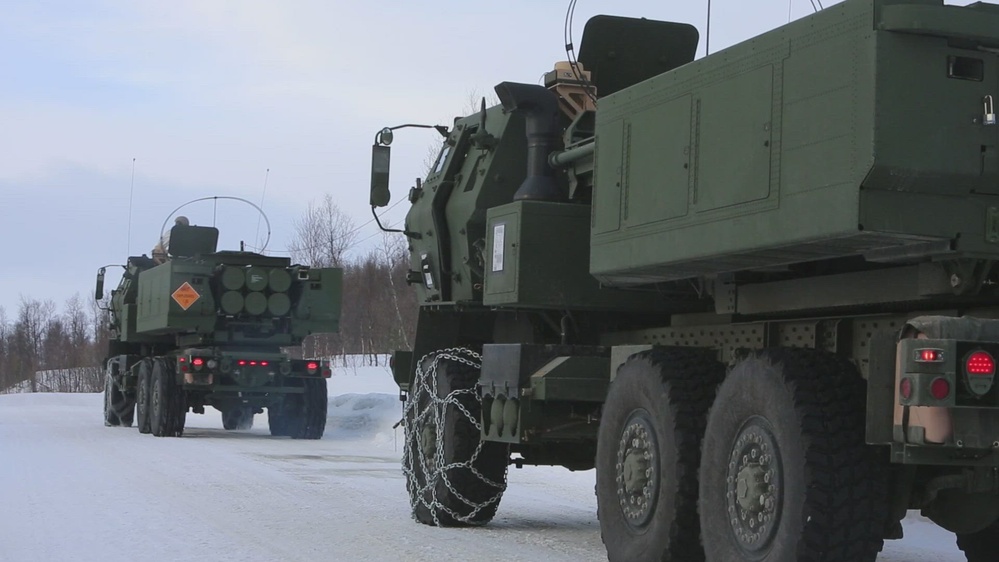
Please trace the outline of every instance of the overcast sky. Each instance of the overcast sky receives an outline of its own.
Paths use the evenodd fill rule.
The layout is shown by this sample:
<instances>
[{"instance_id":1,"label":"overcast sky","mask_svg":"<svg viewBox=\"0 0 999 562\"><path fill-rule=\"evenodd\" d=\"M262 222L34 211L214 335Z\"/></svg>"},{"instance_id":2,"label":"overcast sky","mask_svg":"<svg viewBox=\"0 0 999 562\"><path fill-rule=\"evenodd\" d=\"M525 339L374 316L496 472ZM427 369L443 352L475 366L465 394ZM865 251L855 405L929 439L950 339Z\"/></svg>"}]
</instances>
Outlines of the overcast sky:
<instances>
[{"instance_id":1,"label":"overcast sky","mask_svg":"<svg viewBox=\"0 0 999 562\"><path fill-rule=\"evenodd\" d=\"M149 253L164 221L176 207L200 197L232 196L262 204L272 228L268 253L287 255L293 220L329 192L360 227L360 239L378 240L367 203L370 145L378 128L407 122L446 123L467 104L470 92L488 95L499 81L536 82L557 60L565 60L563 26L568 0L506 0L498 2L446 0L347 2L337 0L239 1L184 0L160 1L39 0L5 3L0 21L0 210L0 305L12 319L22 298L54 301L59 307L75 293L91 298L97 267L123 263L127 254ZM787 0L716 0L712 1L712 52L788 22ZM707 2L633 0L606 2L579 0L573 26L577 46L587 18L602 13L686 22L699 27L703 54ZM197 224L217 224L222 230L220 248L236 249L241 241L253 245L268 229L250 206L224 201L192 204L180 211ZM392 202L402 196L422 169L422 162L436 132L400 130L393 145ZM789 14L796 19L812 13L810 0L792 0ZM404 202L388 213L389 221L400 222L408 206Z\"/></svg>"}]
</instances>

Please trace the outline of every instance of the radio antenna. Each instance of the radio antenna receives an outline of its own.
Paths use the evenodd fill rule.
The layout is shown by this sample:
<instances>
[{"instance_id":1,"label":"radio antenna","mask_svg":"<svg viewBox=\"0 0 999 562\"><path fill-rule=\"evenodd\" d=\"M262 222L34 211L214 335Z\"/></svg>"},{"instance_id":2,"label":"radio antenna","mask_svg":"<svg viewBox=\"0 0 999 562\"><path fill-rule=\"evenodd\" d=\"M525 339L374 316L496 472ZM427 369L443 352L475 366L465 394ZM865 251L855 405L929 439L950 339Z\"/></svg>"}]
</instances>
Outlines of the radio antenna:
<instances>
[{"instance_id":1,"label":"radio antenna","mask_svg":"<svg viewBox=\"0 0 999 562\"><path fill-rule=\"evenodd\" d=\"M706 56L710 54L710 40L711 18L711 0L707 0L707 15L706 38L705 44L706 46Z\"/></svg>"},{"instance_id":2,"label":"radio antenna","mask_svg":"<svg viewBox=\"0 0 999 562\"><path fill-rule=\"evenodd\" d=\"M132 165L130 187L129 207L127 233L127 248L126 255L131 255L130 236L131 232L132 220L133 196L134 192L134 176L136 159L133 156Z\"/></svg>"},{"instance_id":3,"label":"radio antenna","mask_svg":"<svg viewBox=\"0 0 999 562\"><path fill-rule=\"evenodd\" d=\"M265 176L261 198L260 203L260 209L262 210L264 203L264 198L266 191L267 184L269 176L269 168L267 168L265 172ZM254 239L255 243L259 243L259 231L261 215L258 215L257 227Z\"/></svg>"}]
</instances>

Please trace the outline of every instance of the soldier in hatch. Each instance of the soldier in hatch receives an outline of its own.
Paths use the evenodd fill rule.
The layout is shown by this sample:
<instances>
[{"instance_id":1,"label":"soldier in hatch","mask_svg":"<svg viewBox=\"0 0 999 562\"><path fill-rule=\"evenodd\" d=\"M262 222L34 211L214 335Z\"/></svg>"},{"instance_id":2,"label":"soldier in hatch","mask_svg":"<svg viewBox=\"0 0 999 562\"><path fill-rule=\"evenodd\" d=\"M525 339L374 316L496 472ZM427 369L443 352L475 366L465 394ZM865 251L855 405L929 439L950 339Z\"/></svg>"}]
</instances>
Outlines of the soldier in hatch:
<instances>
[{"instance_id":1,"label":"soldier in hatch","mask_svg":"<svg viewBox=\"0 0 999 562\"><path fill-rule=\"evenodd\" d=\"M168 231L162 235L159 241L154 247L151 252L153 261L157 264L162 264L168 260L169 247L170 231ZM188 218L184 216L178 216L175 220L175 226L181 225L186 226L190 225Z\"/></svg>"}]
</instances>

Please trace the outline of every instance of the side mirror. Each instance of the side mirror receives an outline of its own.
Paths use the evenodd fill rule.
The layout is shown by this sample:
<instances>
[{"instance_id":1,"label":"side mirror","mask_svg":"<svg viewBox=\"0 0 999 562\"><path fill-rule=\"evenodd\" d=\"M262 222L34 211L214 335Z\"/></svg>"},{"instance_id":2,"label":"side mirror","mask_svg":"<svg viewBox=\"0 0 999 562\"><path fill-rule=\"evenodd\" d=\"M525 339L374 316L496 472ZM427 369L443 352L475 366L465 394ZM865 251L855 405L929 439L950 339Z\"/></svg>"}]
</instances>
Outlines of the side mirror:
<instances>
[{"instance_id":1,"label":"side mirror","mask_svg":"<svg viewBox=\"0 0 999 562\"><path fill-rule=\"evenodd\" d=\"M384 207L388 205L391 196L389 188L390 147L376 144L372 148L370 204L373 207Z\"/></svg>"},{"instance_id":2,"label":"side mirror","mask_svg":"<svg viewBox=\"0 0 999 562\"><path fill-rule=\"evenodd\" d=\"M95 300L99 301L103 299L104 295L104 289L105 267L98 270L95 292Z\"/></svg>"}]
</instances>

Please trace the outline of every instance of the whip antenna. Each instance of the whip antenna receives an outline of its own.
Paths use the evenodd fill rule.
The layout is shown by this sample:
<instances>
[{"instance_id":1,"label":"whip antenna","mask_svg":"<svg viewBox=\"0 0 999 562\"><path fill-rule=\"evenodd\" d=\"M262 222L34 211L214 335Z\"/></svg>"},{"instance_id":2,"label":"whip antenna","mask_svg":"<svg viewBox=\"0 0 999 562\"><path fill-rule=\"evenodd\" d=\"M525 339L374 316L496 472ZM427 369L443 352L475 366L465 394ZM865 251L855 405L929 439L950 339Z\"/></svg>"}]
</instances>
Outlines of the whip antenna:
<instances>
[{"instance_id":1,"label":"whip antenna","mask_svg":"<svg viewBox=\"0 0 999 562\"><path fill-rule=\"evenodd\" d=\"M267 168L265 172L265 176L261 198L260 204L261 211L264 205L264 199L266 191L267 184L269 176L269 168ZM257 227L254 240L255 240L255 243L259 243L259 235L260 221L262 214L262 210L258 218Z\"/></svg>"},{"instance_id":2,"label":"whip antenna","mask_svg":"<svg viewBox=\"0 0 999 562\"><path fill-rule=\"evenodd\" d=\"M710 41L711 19L711 0L707 0L707 13L706 36L705 42L706 50L705 56L710 55Z\"/></svg>"},{"instance_id":3,"label":"whip antenna","mask_svg":"<svg viewBox=\"0 0 999 562\"><path fill-rule=\"evenodd\" d=\"M134 186L134 176L136 159L133 156L132 165L130 187L129 207L127 233L127 248L126 255L131 255L130 236L131 232Z\"/></svg>"}]
</instances>

